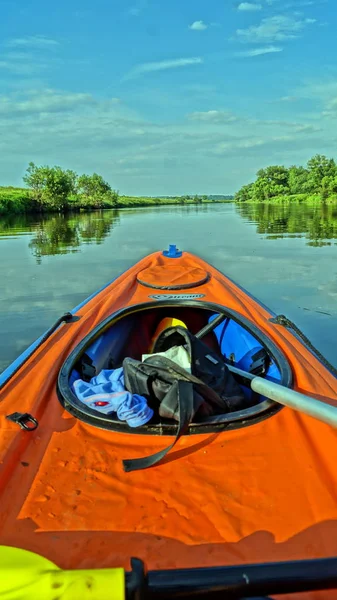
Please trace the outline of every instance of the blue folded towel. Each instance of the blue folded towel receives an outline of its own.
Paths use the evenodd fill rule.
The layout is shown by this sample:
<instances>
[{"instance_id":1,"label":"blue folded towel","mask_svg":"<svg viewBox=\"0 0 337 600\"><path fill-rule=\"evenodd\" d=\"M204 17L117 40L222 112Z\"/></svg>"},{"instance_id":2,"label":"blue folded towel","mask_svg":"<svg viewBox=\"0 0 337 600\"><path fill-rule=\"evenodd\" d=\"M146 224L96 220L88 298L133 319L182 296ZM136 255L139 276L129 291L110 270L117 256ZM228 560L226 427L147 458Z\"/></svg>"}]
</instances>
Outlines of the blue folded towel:
<instances>
[{"instance_id":1,"label":"blue folded towel","mask_svg":"<svg viewBox=\"0 0 337 600\"><path fill-rule=\"evenodd\" d=\"M105 414L109 414L116 412L119 419L127 422L130 427L140 427L149 421L153 415L153 411L147 404L147 400L142 396L128 392L125 388L123 368L112 370L103 370L88 382L78 379L73 384L74 392L78 399L92 409Z\"/></svg>"}]
</instances>

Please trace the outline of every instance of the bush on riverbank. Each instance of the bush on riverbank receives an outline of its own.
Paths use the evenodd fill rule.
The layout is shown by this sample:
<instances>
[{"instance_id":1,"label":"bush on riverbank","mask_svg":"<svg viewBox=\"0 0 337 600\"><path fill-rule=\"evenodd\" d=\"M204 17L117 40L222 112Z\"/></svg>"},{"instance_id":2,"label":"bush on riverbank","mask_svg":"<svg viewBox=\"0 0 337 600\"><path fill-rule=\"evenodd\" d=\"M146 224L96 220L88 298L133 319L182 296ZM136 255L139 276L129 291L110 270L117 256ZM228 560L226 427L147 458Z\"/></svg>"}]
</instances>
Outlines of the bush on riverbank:
<instances>
[{"instance_id":1,"label":"bush on riverbank","mask_svg":"<svg viewBox=\"0 0 337 600\"><path fill-rule=\"evenodd\" d=\"M83 200L77 196L69 196L63 208L52 205L46 205L36 201L31 192L24 188L0 187L0 214L13 214L55 212L66 212L69 210L79 211L77 210L88 210L100 208L115 208L116 204L115 199L108 196L99 199L98 203L96 198L92 202Z\"/></svg>"},{"instance_id":2,"label":"bush on riverbank","mask_svg":"<svg viewBox=\"0 0 337 600\"><path fill-rule=\"evenodd\" d=\"M317 204L324 203L328 204L336 202L337 198L337 166L333 158L330 159L323 155L316 155L308 161L306 168L294 165L288 168L276 165L261 169L257 173L257 177L256 181L242 187L235 196L235 202L268 202L277 203L281 202L288 203L294 202L301 203Z\"/></svg>"},{"instance_id":3,"label":"bush on riverbank","mask_svg":"<svg viewBox=\"0 0 337 600\"><path fill-rule=\"evenodd\" d=\"M28 206L32 210L32 201L27 190L12 187L4 188L0 188L0 214L15 213L21 213L26 212Z\"/></svg>"}]
</instances>

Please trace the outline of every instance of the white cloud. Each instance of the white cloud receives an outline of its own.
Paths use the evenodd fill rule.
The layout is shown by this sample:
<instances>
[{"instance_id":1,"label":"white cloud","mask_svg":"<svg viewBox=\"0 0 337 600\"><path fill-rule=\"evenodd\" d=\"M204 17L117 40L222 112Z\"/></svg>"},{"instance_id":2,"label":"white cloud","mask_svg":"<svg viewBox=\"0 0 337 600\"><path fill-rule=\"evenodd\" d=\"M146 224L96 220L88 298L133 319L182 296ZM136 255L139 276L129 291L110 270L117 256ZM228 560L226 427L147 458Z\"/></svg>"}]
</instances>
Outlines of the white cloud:
<instances>
[{"instance_id":1,"label":"white cloud","mask_svg":"<svg viewBox=\"0 0 337 600\"><path fill-rule=\"evenodd\" d=\"M7 52L3 52L0 61L0 70L5 70L12 74L26 76L32 76L48 69L49 75L53 67L58 66L63 66L63 62L56 52L51 53L44 51L49 48L45 46L40 47L28 44L28 38L19 38L21 39L12 40L6 43L6 46L11 48ZM82 61L78 60L72 60L73 67L79 67ZM27 41L27 45L19 44L24 41Z\"/></svg>"},{"instance_id":2,"label":"white cloud","mask_svg":"<svg viewBox=\"0 0 337 600\"><path fill-rule=\"evenodd\" d=\"M201 64L203 63L203 59L200 57L193 57L191 58L183 58L168 60L160 61L156 62L144 63L137 66L130 72L127 78L132 78L148 73L155 72L172 69Z\"/></svg>"},{"instance_id":3,"label":"white cloud","mask_svg":"<svg viewBox=\"0 0 337 600\"><path fill-rule=\"evenodd\" d=\"M52 48L59 45L59 42L53 39L40 35L36 35L34 36L27 36L20 38L15 38L8 41L6 45L9 47L17 47L36 48L41 49L46 48L44 49Z\"/></svg>"},{"instance_id":4,"label":"white cloud","mask_svg":"<svg viewBox=\"0 0 337 600\"><path fill-rule=\"evenodd\" d=\"M262 164L279 160L300 163L319 149L328 154L333 147L335 136L332 117L318 120L306 119L302 113L300 119L287 122L252 119L254 113L252 104L251 116L232 113L228 110L215 110L211 98L207 106L211 109L190 114L186 119L165 123L166 111L159 101L155 120L143 118L115 100L107 100L85 93L40 88L30 91L17 89L11 94L0 96L0 150L2 157L0 165L0 183L20 184L21 174L30 159L39 164L56 164L82 172L98 171L123 193L148 194L183 192L189 189L233 189L244 183L248 167L255 172ZM147 86L145 92L147 99L151 93ZM323 128L321 133L312 124ZM337 98L335 92L330 99Z\"/></svg>"},{"instance_id":5,"label":"white cloud","mask_svg":"<svg viewBox=\"0 0 337 600\"><path fill-rule=\"evenodd\" d=\"M249 2L242 2L238 5L237 9L240 11L259 11L263 9L262 4Z\"/></svg>"},{"instance_id":6,"label":"white cloud","mask_svg":"<svg viewBox=\"0 0 337 600\"><path fill-rule=\"evenodd\" d=\"M26 61L31 60L33 61L35 56L34 53L25 51L10 51L8 52L3 54L2 57L10 61Z\"/></svg>"},{"instance_id":7,"label":"white cloud","mask_svg":"<svg viewBox=\"0 0 337 600\"><path fill-rule=\"evenodd\" d=\"M298 133L312 133L322 131L322 128L318 127L313 126L315 125L307 124L301 124L303 125L298 125L294 126L294 131Z\"/></svg>"},{"instance_id":8,"label":"white cloud","mask_svg":"<svg viewBox=\"0 0 337 600\"><path fill-rule=\"evenodd\" d=\"M32 48L27 50L23 48L20 51L12 50L2 54L0 61L0 71L4 70L12 74L24 76L26 78L35 75L39 75L41 71L46 71L47 69L50 76L53 68L63 68L63 60L58 56L54 54L46 56L44 52L40 51L36 51ZM69 59L73 69L77 69L82 68L89 63L83 59ZM13 80L9 83L9 87L21 87L21 85L26 86L27 80Z\"/></svg>"},{"instance_id":9,"label":"white cloud","mask_svg":"<svg viewBox=\"0 0 337 600\"><path fill-rule=\"evenodd\" d=\"M293 133L278 135L267 135L258 138L254 136L249 137L249 135L243 138L236 140L232 140L218 144L214 148L214 154L219 155L232 153L236 151L244 152L245 150L248 152L252 149L270 147L277 148L280 144L282 148L285 144L299 142L305 147L303 141L307 138L302 138L298 135L302 132L300 131ZM267 149L264 150L266 158L268 156ZM307 133L304 130L303 133Z\"/></svg>"},{"instance_id":10,"label":"white cloud","mask_svg":"<svg viewBox=\"0 0 337 600\"><path fill-rule=\"evenodd\" d=\"M279 99L280 102L294 102L298 101L299 98L295 96L284 96Z\"/></svg>"},{"instance_id":11,"label":"white cloud","mask_svg":"<svg viewBox=\"0 0 337 600\"><path fill-rule=\"evenodd\" d=\"M287 3L283 8L287 9L298 8L302 8L315 5L321 4L326 0L295 0Z\"/></svg>"},{"instance_id":12,"label":"white cloud","mask_svg":"<svg viewBox=\"0 0 337 600\"><path fill-rule=\"evenodd\" d=\"M337 117L337 97L330 99L326 106L326 108L322 113L324 117Z\"/></svg>"},{"instance_id":13,"label":"white cloud","mask_svg":"<svg viewBox=\"0 0 337 600\"><path fill-rule=\"evenodd\" d=\"M266 54L273 53L278 53L283 51L283 48L278 46L267 46L265 47L260 47L237 53L236 52L236 56L249 57L254 57Z\"/></svg>"},{"instance_id":14,"label":"white cloud","mask_svg":"<svg viewBox=\"0 0 337 600\"><path fill-rule=\"evenodd\" d=\"M185 92L197 94L206 96L216 92L217 89L215 85L208 84L204 83L195 83L191 84L187 84L183 87Z\"/></svg>"},{"instance_id":15,"label":"white cloud","mask_svg":"<svg viewBox=\"0 0 337 600\"><path fill-rule=\"evenodd\" d=\"M333 75L314 80L308 80L293 91L298 95L303 98L318 101L323 105L325 109L329 110L331 104L337 96L337 72L333 77Z\"/></svg>"},{"instance_id":16,"label":"white cloud","mask_svg":"<svg viewBox=\"0 0 337 600\"><path fill-rule=\"evenodd\" d=\"M223 142L215 146L214 150L214 154L225 154L231 152L235 150L255 148L261 146L265 144L265 140L261 138L242 138L244 139L234 140Z\"/></svg>"},{"instance_id":17,"label":"white cloud","mask_svg":"<svg viewBox=\"0 0 337 600\"><path fill-rule=\"evenodd\" d=\"M42 36L26 36L26 37L10 39L4 44L9 50L2 54L0 62L0 70L5 70L10 73L17 75L30 76L48 68L49 69L59 61L58 57L54 53L46 55L46 51L56 49L59 45L58 41Z\"/></svg>"},{"instance_id":18,"label":"white cloud","mask_svg":"<svg viewBox=\"0 0 337 600\"><path fill-rule=\"evenodd\" d=\"M299 99L314 101L319 106L322 111L321 115L325 117L335 117L337 113L337 73L335 69L331 74L320 79L313 79L305 81L293 90L293 91ZM320 115L315 118L319 119Z\"/></svg>"},{"instance_id":19,"label":"white cloud","mask_svg":"<svg viewBox=\"0 0 337 600\"><path fill-rule=\"evenodd\" d=\"M66 93L47 89L43 91L31 91L26 93L25 99L14 102L12 98L5 96L0 96L0 115L8 115L25 114L30 115L38 113L52 113L63 112L85 106L91 106L97 103L90 94L80 93Z\"/></svg>"},{"instance_id":20,"label":"white cloud","mask_svg":"<svg viewBox=\"0 0 337 600\"><path fill-rule=\"evenodd\" d=\"M188 118L193 121L198 121L207 123L212 124L212 123L216 124L221 123L231 123L237 121L238 119L236 116L229 112L226 111L210 110L203 112L194 112L188 115Z\"/></svg>"},{"instance_id":21,"label":"white cloud","mask_svg":"<svg viewBox=\"0 0 337 600\"><path fill-rule=\"evenodd\" d=\"M208 25L206 24L201 20L193 22L190 26L189 24L189 29L196 31L202 31L208 28Z\"/></svg>"},{"instance_id":22,"label":"white cloud","mask_svg":"<svg viewBox=\"0 0 337 600\"><path fill-rule=\"evenodd\" d=\"M141 8L137 7L132 7L127 11L130 16L139 16L141 12Z\"/></svg>"},{"instance_id":23,"label":"white cloud","mask_svg":"<svg viewBox=\"0 0 337 600\"><path fill-rule=\"evenodd\" d=\"M246 29L239 29L236 31L237 39L242 42L253 43L263 43L282 41L297 38L306 26L314 21L313 19L297 19L291 16L279 15L275 15L275 16L263 18L260 24L251 26Z\"/></svg>"},{"instance_id":24,"label":"white cloud","mask_svg":"<svg viewBox=\"0 0 337 600\"><path fill-rule=\"evenodd\" d=\"M0 70L4 70L13 74L18 75L26 76L33 75L38 72L46 68L47 64L40 61L39 62L19 61L10 57L9 57L4 60L0 60Z\"/></svg>"},{"instance_id":25,"label":"white cloud","mask_svg":"<svg viewBox=\"0 0 337 600\"><path fill-rule=\"evenodd\" d=\"M126 15L127 14L132 17L137 17L139 16L148 8L149 0L135 0L135 3L129 7L126 11Z\"/></svg>"},{"instance_id":26,"label":"white cloud","mask_svg":"<svg viewBox=\"0 0 337 600\"><path fill-rule=\"evenodd\" d=\"M335 98L333 99L329 102L328 108L330 109L334 109L337 110L337 98Z\"/></svg>"}]
</instances>

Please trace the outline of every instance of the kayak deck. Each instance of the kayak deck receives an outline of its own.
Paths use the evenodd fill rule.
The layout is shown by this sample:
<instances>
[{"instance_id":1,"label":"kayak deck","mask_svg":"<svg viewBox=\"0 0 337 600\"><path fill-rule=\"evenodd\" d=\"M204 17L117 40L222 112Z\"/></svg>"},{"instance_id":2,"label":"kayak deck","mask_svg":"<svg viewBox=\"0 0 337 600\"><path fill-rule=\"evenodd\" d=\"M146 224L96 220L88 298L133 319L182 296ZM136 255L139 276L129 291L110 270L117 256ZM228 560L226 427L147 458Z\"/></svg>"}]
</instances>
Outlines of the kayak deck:
<instances>
[{"instance_id":1,"label":"kayak deck","mask_svg":"<svg viewBox=\"0 0 337 600\"><path fill-rule=\"evenodd\" d=\"M167 270L162 283L160 277L172 259L156 253L144 259L104 289L76 312L77 320L61 326L21 368L0 392L0 504L0 544L17 546L39 553L64 568L128 566L131 555L141 557L151 569L194 567L337 556L337 475L337 433L330 427L286 408L246 428L183 437L161 465L148 471L124 473L120 458L132 458L160 450L163 445L163 437L111 432L81 422L63 409L57 395L56 383L59 371L72 350L97 326L119 310L152 302L189 301L221 305L240 314L269 338L286 356L294 376L295 389L337 404L337 380L286 328L270 323L271 314L234 283L198 258L186 253L173 261L182 284L185 270L193 274L193 286L184 291L167 289ZM5 416L16 411L31 413L40 423L35 432L23 432ZM139 272L156 269L155 290L139 282ZM197 269L207 272L207 281L194 283Z\"/></svg>"}]
</instances>

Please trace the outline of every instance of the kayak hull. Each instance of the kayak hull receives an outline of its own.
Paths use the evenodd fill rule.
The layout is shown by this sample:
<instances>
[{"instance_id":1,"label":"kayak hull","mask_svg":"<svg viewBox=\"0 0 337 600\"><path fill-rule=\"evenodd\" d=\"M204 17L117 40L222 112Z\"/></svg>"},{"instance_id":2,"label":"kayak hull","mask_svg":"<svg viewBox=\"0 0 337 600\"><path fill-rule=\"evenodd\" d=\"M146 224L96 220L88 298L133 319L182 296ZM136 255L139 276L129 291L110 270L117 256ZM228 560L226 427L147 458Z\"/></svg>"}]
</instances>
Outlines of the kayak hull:
<instances>
[{"instance_id":1,"label":"kayak hull","mask_svg":"<svg viewBox=\"0 0 337 600\"><path fill-rule=\"evenodd\" d=\"M154 253L141 261L73 312L76 319L59 327L3 386L0 392L0 544L16 546L39 553L63 568L128 567L131 556L138 556L152 569L183 568L337 556L337 433L331 427L286 408L248 427L184 436L164 462L153 469L131 473L123 472L121 460L150 454L165 446L165 437L113 432L95 427L77 419L63 408L58 398L56 382L62 365L84 337L111 315L127 308L153 303L188 302L222 306L241 315L272 341L286 357L291 367L296 390L337 405L337 380L301 342L285 328L270 321L273 315L236 284L200 259L188 253L174 259ZM23 432L5 417L15 411L32 414L40 424L34 432ZM176 289L169 289L167 270L174 261ZM307 598L320 597L311 592Z\"/></svg>"}]
</instances>

